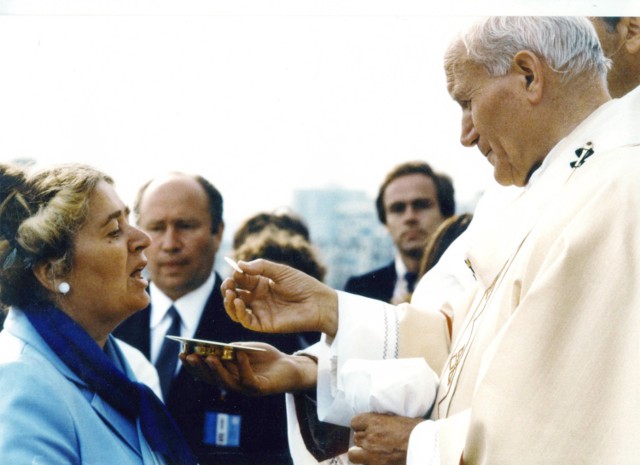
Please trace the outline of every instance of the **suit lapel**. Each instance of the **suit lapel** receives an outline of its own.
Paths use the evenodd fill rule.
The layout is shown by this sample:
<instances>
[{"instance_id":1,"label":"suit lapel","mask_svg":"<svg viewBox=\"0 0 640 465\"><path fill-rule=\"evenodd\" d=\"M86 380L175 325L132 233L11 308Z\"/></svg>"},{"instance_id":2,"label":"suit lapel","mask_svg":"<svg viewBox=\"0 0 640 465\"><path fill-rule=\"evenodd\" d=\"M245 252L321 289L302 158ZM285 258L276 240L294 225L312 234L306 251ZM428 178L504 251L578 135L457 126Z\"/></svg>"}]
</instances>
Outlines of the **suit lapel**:
<instances>
[{"instance_id":1,"label":"suit lapel","mask_svg":"<svg viewBox=\"0 0 640 465\"><path fill-rule=\"evenodd\" d=\"M395 266L395 262L393 262L386 268L385 274L388 273L388 277L385 277L383 281L382 280L382 285L386 288L386 292L388 296L389 296L387 300L390 301L393 296L396 283L398 278Z\"/></svg>"},{"instance_id":2,"label":"suit lapel","mask_svg":"<svg viewBox=\"0 0 640 465\"><path fill-rule=\"evenodd\" d=\"M122 439L137 455L141 456L140 440L136 422L132 422L127 419L107 403L95 393L90 403L92 407L96 412L111 429L114 433Z\"/></svg>"},{"instance_id":3,"label":"suit lapel","mask_svg":"<svg viewBox=\"0 0 640 465\"><path fill-rule=\"evenodd\" d=\"M223 308L221 291L219 291L222 281L219 275L216 273L215 277L214 287L206 303L196 330L194 337L197 338L211 339L211 334L216 333L215 329L222 318L228 318Z\"/></svg>"},{"instance_id":4,"label":"suit lapel","mask_svg":"<svg viewBox=\"0 0 640 465\"><path fill-rule=\"evenodd\" d=\"M148 307L136 313L123 322L113 333L113 335L135 347L143 353L147 359L150 359L150 317L151 309L149 305Z\"/></svg>"}]
</instances>

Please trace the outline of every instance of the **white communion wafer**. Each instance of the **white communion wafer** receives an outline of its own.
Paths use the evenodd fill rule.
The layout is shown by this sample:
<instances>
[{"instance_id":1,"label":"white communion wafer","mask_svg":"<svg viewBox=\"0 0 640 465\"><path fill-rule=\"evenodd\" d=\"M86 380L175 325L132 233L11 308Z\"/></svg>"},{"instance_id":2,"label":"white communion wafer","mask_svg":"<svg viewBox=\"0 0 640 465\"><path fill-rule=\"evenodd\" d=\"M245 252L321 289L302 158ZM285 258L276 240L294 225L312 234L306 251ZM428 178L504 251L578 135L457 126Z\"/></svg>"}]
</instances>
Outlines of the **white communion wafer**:
<instances>
[{"instance_id":1,"label":"white communion wafer","mask_svg":"<svg viewBox=\"0 0 640 465\"><path fill-rule=\"evenodd\" d=\"M230 258L225 256L224 258L227 263L236 271L240 273L243 273L243 271L234 260Z\"/></svg>"}]
</instances>

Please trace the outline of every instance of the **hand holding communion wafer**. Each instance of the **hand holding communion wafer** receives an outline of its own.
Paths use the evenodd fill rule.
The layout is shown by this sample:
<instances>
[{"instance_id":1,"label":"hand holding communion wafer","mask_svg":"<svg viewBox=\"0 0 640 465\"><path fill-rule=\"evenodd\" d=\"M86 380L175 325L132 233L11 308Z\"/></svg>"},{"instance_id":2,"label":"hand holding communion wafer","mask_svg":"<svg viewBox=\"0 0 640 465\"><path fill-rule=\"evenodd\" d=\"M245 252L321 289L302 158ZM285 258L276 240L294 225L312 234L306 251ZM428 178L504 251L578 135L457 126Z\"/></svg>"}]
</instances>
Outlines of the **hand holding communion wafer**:
<instances>
[{"instance_id":1,"label":"hand holding communion wafer","mask_svg":"<svg viewBox=\"0 0 640 465\"><path fill-rule=\"evenodd\" d=\"M241 272L236 270L231 277L224 281L221 288L226 311L233 320L252 330L269 333L286 333L312 331L319 331L333 337L337 330L337 295L335 291L317 280L296 269L262 259L238 263Z\"/></svg>"}]
</instances>

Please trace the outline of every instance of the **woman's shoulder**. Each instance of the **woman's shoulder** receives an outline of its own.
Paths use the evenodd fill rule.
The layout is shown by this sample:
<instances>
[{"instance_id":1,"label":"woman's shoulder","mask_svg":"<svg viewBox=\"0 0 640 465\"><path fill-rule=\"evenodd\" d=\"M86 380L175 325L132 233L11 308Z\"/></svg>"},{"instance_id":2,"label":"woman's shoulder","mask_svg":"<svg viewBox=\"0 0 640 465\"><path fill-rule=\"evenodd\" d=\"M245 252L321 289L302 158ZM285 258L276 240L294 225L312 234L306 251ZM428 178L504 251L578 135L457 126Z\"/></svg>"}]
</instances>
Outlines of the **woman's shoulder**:
<instances>
[{"instance_id":1,"label":"woman's shoulder","mask_svg":"<svg viewBox=\"0 0 640 465\"><path fill-rule=\"evenodd\" d=\"M5 329L0 334L0 365L6 364L18 359L26 349L27 343L21 339L15 336Z\"/></svg>"},{"instance_id":2,"label":"woman's shoulder","mask_svg":"<svg viewBox=\"0 0 640 465\"><path fill-rule=\"evenodd\" d=\"M69 407L68 389L64 387L71 384L44 358L40 356L33 348L23 344L22 349L19 353L13 353L10 360L4 353L0 368L0 427L3 433L0 439L0 456L12 463L29 463L36 457L46 457L52 461L47 463L77 463L77 456L74 451L73 441L68 440L76 437L76 422ZM0 344L0 350L10 345L3 339ZM13 341L14 349L20 346Z\"/></svg>"},{"instance_id":3,"label":"woman's shoulder","mask_svg":"<svg viewBox=\"0 0 640 465\"><path fill-rule=\"evenodd\" d=\"M45 356L20 339L3 331L0 335L0 391L5 396L10 392L20 392L24 390L26 395L30 392L40 393L50 402L61 389L61 383L65 378L52 364ZM44 389L47 393L42 393Z\"/></svg>"},{"instance_id":4,"label":"woman's shoulder","mask_svg":"<svg viewBox=\"0 0 640 465\"><path fill-rule=\"evenodd\" d=\"M3 330L0 334L0 391L5 401L12 397L14 401L26 402L47 404L40 407L49 409L47 406L58 403L56 399L64 398L68 394L66 386L71 387L71 382L56 368L51 360L29 343Z\"/></svg>"},{"instance_id":5,"label":"woman's shoulder","mask_svg":"<svg viewBox=\"0 0 640 465\"><path fill-rule=\"evenodd\" d=\"M27 432L33 429L35 424L39 424L38 430L43 429L49 430L54 429L68 430L73 428L73 422L71 413L67 406L68 390L65 386L72 384L44 358L26 344L20 353L14 353L11 360L3 353L3 359L0 363L0 410L2 418L10 418L11 424L20 430L19 425L25 426ZM1 351L7 344L0 344Z\"/></svg>"}]
</instances>

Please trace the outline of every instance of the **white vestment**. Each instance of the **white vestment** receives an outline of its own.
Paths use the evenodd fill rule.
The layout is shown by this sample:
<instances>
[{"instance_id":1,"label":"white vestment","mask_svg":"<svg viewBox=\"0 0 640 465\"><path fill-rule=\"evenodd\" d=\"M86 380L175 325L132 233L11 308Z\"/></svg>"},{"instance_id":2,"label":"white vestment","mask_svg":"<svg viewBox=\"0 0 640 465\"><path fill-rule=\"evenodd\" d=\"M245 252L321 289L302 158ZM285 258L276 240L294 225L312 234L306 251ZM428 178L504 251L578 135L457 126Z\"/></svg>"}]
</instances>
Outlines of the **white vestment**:
<instances>
[{"instance_id":1,"label":"white vestment","mask_svg":"<svg viewBox=\"0 0 640 465\"><path fill-rule=\"evenodd\" d=\"M302 352L319 358L318 388L317 392L320 420L348 427L354 414L372 411L415 417L424 415L433 403L434 371L425 364L421 365L416 357L423 359L422 348L414 348L412 355L405 351L403 361L399 361L397 328L400 316L410 306L402 305L397 307L383 302L345 293L339 292L339 308L350 310L339 313L339 341L329 341L324 337L320 342ZM437 346L448 345L449 336L446 322L440 310L475 288L475 279L465 260L467 247L473 234L521 193L521 188L496 186L489 189L478 203L473 219L467 230L453 242L435 266L420 280L412 297L412 307L432 309L434 317L443 324L438 324L439 334ZM315 465L319 463L305 448L300 432L292 395L287 395L288 426L290 450L296 465ZM350 380L363 378L393 381L386 384L381 383L353 384ZM321 463L336 465L349 463L345 455ZM435 369L439 372L448 353L442 348ZM384 363L371 365L371 360L384 360ZM348 360L348 370L346 376L342 369ZM409 370L406 364L406 357L411 357Z\"/></svg>"},{"instance_id":2,"label":"white vestment","mask_svg":"<svg viewBox=\"0 0 640 465\"><path fill-rule=\"evenodd\" d=\"M318 411L329 421L340 420L339 384L340 369L349 358L424 357L433 369L442 373L432 418L436 420L439 454L435 463L458 464L463 454L465 462L498 464L579 463L636 463L640 454L640 338L637 333L640 328L640 187L640 88L623 98L603 105L551 151L523 194L507 210L475 235L468 256L478 281L477 290L453 305L453 345L449 340L443 313L411 304L398 307L369 304L365 310L340 296L338 335L319 362ZM411 439L409 457L428 464L431 457L415 457L411 450L412 444L425 441ZM433 428L417 428L414 436L423 430L434 435ZM578 162L580 154L590 156Z\"/></svg>"}]
</instances>

